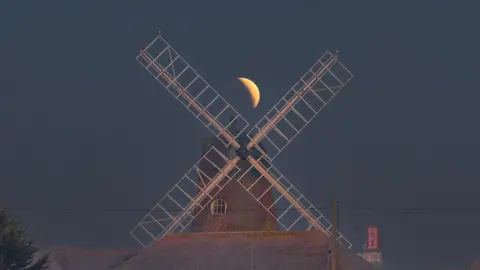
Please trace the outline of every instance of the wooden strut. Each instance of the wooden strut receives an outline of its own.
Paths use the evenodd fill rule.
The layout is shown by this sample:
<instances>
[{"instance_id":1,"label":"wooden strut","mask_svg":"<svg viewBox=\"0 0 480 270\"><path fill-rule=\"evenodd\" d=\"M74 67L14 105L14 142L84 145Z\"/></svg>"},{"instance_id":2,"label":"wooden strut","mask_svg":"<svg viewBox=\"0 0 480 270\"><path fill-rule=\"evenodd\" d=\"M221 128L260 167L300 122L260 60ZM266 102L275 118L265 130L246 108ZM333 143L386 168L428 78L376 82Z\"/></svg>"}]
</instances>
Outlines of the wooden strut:
<instances>
[{"instance_id":1,"label":"wooden strut","mask_svg":"<svg viewBox=\"0 0 480 270\"><path fill-rule=\"evenodd\" d=\"M332 200L332 231L333 244L331 258L331 270L338 270L338 244L337 240L338 236L338 204L336 200Z\"/></svg>"}]
</instances>

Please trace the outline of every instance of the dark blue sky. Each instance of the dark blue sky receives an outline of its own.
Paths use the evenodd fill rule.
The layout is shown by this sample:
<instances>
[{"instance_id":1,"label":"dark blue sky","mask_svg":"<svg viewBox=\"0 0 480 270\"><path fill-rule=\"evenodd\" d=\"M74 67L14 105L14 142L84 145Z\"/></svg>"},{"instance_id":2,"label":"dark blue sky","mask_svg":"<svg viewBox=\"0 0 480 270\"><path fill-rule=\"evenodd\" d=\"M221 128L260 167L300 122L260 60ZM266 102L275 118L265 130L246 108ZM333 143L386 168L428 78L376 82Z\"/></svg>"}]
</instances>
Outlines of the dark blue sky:
<instances>
[{"instance_id":1,"label":"dark blue sky","mask_svg":"<svg viewBox=\"0 0 480 270\"><path fill-rule=\"evenodd\" d=\"M219 3L200 1L68 1L26 1L0 4L0 203L11 209L14 216L22 220L41 245L76 245L99 248L137 247L127 232L143 215L142 211L120 212L100 211L107 208L150 208L200 156L200 138L207 134L204 127L163 89L135 60L137 54L160 30L183 57L252 124L261 118L326 49L341 51L342 62L356 75L341 93L276 160L277 167L317 206L326 208L333 197L342 201L341 227L358 248L363 244L366 224L380 225L385 264L393 269L427 269L468 264L473 257L480 256L479 240L480 211L407 212L398 208L480 208L478 159L480 131L478 122L480 22L478 5L462 5L457 1L317 1L282 2L276 1ZM257 82L262 92L262 100L258 108L253 111L247 94L235 77L248 77ZM13 210L20 207L31 207L30 211ZM373 208L367 212L354 208ZM73 211L58 211L69 207Z\"/></svg>"}]
</instances>

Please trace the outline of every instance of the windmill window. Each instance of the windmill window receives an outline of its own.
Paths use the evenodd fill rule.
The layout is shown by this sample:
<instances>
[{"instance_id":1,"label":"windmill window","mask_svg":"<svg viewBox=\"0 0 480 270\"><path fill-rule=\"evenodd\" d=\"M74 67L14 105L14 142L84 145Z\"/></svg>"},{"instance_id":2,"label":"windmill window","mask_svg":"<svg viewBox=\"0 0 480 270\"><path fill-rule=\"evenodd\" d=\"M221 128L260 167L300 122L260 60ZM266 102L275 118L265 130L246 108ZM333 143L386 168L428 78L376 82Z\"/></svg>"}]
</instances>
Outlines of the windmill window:
<instances>
[{"instance_id":1,"label":"windmill window","mask_svg":"<svg viewBox=\"0 0 480 270\"><path fill-rule=\"evenodd\" d=\"M221 199L215 199L211 204L210 211L211 209L211 215L225 215L227 211L227 205L225 201Z\"/></svg>"}]
</instances>

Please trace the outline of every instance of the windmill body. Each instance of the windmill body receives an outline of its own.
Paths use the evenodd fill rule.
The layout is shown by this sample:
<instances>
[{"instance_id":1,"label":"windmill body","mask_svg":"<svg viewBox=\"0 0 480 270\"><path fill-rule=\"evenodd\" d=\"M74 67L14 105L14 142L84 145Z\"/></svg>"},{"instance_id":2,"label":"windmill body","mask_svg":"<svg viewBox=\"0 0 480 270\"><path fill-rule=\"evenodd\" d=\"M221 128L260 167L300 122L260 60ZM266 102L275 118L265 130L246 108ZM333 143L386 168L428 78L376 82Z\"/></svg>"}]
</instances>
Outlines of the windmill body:
<instances>
[{"instance_id":1,"label":"windmill body","mask_svg":"<svg viewBox=\"0 0 480 270\"><path fill-rule=\"evenodd\" d=\"M228 232L276 230L275 208L266 209L261 205L274 205L274 196L269 184L265 179L261 180L252 191L257 197L261 197L261 204L244 189L243 186L248 186L253 184L261 175L257 170L250 170L248 173L240 175L233 181L230 181L213 199L208 207L201 209L197 209L198 213L192 223L192 232ZM237 165L241 170L246 171L251 167L250 163L245 159L241 153L232 147L227 147L218 139L214 137L202 140L202 156L213 146L226 156L232 158L236 156L240 158ZM200 170L204 172L211 177L216 173L218 169L207 162L200 165ZM239 144L245 147L249 140L247 134L240 134L238 138ZM200 176L198 179L199 185L203 186L207 184ZM251 155L258 158L261 154L258 151L252 151ZM215 155L210 155L209 160L215 159ZM216 160L212 163L218 163L222 160Z\"/></svg>"},{"instance_id":2,"label":"windmill body","mask_svg":"<svg viewBox=\"0 0 480 270\"><path fill-rule=\"evenodd\" d=\"M327 51L251 130L247 121L182 58L159 34L137 57L140 64L201 122L212 132L215 138L204 141L202 156L194 165L131 231L131 235L141 244L146 247L168 235L191 231L198 232L263 230L267 227L284 231L301 230L319 230L328 236L332 236L332 224L273 165L273 161L285 148L340 91L353 76L338 60L338 56ZM352 244L338 231L336 240L349 249Z\"/></svg>"}]
</instances>

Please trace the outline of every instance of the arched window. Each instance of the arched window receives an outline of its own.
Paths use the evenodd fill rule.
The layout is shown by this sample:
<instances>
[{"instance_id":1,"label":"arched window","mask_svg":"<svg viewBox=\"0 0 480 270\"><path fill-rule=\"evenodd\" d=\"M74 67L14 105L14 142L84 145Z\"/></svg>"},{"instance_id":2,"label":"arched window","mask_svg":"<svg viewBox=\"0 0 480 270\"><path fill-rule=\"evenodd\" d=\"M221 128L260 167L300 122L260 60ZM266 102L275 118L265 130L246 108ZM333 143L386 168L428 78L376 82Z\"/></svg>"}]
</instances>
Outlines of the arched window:
<instances>
[{"instance_id":1,"label":"arched window","mask_svg":"<svg viewBox=\"0 0 480 270\"><path fill-rule=\"evenodd\" d=\"M211 204L210 209L211 215L225 215L227 211L227 205L225 201L221 199L215 199Z\"/></svg>"}]
</instances>

